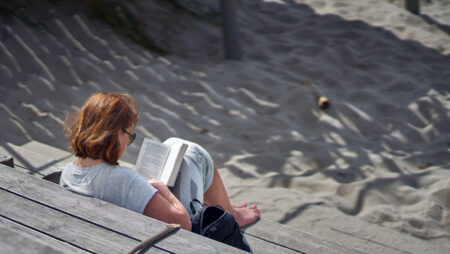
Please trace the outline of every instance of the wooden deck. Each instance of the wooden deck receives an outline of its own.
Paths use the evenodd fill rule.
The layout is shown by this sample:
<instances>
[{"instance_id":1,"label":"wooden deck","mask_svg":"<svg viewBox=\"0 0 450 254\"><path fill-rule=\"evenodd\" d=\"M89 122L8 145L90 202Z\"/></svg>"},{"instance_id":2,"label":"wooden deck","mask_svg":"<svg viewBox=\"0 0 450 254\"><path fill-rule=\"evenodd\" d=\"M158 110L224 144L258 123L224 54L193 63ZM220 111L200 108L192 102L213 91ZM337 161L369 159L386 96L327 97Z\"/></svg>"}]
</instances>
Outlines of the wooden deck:
<instances>
[{"instance_id":1,"label":"wooden deck","mask_svg":"<svg viewBox=\"0 0 450 254\"><path fill-rule=\"evenodd\" d=\"M45 174L58 170L65 161L73 159L69 153L35 142L20 147L12 145L7 149L15 159L16 169L0 164L0 202L7 205L0 206L0 249L21 253L102 253L121 253L128 252L142 241L163 229L166 224L134 212L97 199L78 195L41 178ZM305 232L284 226L261 218L260 221L245 229L245 235L254 253L362 253L357 250L318 238ZM155 244L148 252L169 253L246 253L237 249L184 230L180 230ZM1 153L8 152L3 149Z\"/></svg>"},{"instance_id":2,"label":"wooden deck","mask_svg":"<svg viewBox=\"0 0 450 254\"><path fill-rule=\"evenodd\" d=\"M69 252L112 253L126 253L148 237L155 234L164 228L165 224L147 217L97 199L81 196L71 192L57 185L16 171L5 166L0 166L0 202L7 205L0 208L1 225L13 224L17 227L24 227L32 231L29 235L30 239L39 234L46 236L45 242L50 246L60 246L56 249L63 249ZM151 252L173 252L177 253L192 252L226 252L239 253L240 251L183 230L180 230L173 235L157 243Z\"/></svg>"}]
</instances>

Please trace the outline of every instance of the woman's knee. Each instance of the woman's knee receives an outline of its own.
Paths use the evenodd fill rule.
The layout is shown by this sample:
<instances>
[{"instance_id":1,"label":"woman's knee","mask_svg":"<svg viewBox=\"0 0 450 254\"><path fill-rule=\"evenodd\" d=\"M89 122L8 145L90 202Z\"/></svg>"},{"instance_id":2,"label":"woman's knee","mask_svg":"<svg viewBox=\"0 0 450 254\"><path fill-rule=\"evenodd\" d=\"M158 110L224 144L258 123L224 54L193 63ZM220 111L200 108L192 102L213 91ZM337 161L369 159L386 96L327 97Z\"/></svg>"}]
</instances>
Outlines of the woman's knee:
<instances>
[{"instance_id":1,"label":"woman's knee","mask_svg":"<svg viewBox=\"0 0 450 254\"><path fill-rule=\"evenodd\" d=\"M172 137L163 142L166 144L171 145L176 143L181 142L188 144L188 147L185 154L185 158L194 162L203 177L205 191L208 189L212 181L214 173L214 164L211 156L207 150L199 144L176 137Z\"/></svg>"}]
</instances>

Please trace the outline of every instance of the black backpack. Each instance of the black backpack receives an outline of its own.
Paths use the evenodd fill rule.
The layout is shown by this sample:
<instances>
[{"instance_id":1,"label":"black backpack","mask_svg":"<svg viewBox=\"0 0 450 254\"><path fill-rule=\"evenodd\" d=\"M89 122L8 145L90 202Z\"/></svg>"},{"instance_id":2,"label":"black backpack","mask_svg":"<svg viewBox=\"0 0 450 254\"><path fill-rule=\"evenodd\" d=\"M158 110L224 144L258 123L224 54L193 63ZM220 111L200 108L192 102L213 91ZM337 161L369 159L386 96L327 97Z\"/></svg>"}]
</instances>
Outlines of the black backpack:
<instances>
[{"instance_id":1,"label":"black backpack","mask_svg":"<svg viewBox=\"0 0 450 254\"><path fill-rule=\"evenodd\" d=\"M192 232L196 233L201 235L221 242L238 248L251 253L252 252L249 245L241 231L239 226L232 214L225 210L221 206L213 205L203 206L199 200L195 199L190 203L191 209L194 214L191 219L192 227ZM195 209L194 201L202 206L198 209Z\"/></svg>"}]
</instances>

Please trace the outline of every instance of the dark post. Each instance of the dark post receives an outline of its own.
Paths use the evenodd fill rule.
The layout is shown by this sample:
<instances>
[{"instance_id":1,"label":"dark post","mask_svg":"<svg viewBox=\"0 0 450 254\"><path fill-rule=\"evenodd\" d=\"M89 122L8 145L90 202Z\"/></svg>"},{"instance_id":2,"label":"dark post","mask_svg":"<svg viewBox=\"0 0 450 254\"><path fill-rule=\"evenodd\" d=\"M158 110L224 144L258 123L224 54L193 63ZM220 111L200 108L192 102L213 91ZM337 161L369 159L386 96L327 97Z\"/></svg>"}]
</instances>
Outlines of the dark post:
<instances>
[{"instance_id":1,"label":"dark post","mask_svg":"<svg viewBox=\"0 0 450 254\"><path fill-rule=\"evenodd\" d=\"M225 52L225 58L233 60L241 60L240 51L238 38L237 25L236 8L237 4L237 0L220 0L222 13L223 25L223 37Z\"/></svg>"},{"instance_id":2,"label":"dark post","mask_svg":"<svg viewBox=\"0 0 450 254\"><path fill-rule=\"evenodd\" d=\"M420 14L420 4L419 0L404 0L405 2L405 8L412 13L417 15Z\"/></svg>"}]
</instances>

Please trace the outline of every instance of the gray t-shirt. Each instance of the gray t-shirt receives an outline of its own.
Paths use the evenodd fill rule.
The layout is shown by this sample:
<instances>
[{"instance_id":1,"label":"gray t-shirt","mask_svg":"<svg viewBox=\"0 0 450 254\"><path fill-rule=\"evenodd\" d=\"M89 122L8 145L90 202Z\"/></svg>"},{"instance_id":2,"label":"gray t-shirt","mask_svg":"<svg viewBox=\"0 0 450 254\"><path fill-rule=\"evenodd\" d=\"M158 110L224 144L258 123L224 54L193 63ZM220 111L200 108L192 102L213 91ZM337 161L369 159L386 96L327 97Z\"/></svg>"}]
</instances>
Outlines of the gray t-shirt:
<instances>
[{"instance_id":1,"label":"gray t-shirt","mask_svg":"<svg viewBox=\"0 0 450 254\"><path fill-rule=\"evenodd\" d=\"M79 167L70 162L63 168L60 180L60 185L74 192L84 195L97 198L142 214L146 206L149 201L157 191L153 186L149 184L146 180L132 169L124 166L116 166L106 163L101 163L91 167Z\"/></svg>"}]
</instances>

